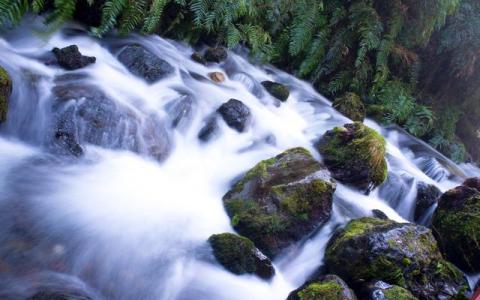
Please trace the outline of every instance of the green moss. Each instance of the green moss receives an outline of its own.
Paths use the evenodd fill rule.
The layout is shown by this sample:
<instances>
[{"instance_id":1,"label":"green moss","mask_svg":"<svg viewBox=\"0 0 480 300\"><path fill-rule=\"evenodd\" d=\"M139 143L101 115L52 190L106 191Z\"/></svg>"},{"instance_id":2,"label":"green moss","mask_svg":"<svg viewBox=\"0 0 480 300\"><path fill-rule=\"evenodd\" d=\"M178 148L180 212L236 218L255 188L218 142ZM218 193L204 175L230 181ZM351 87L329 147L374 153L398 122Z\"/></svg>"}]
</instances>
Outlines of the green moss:
<instances>
[{"instance_id":1,"label":"green moss","mask_svg":"<svg viewBox=\"0 0 480 300\"><path fill-rule=\"evenodd\" d=\"M0 122L4 122L5 121L7 117L8 105L8 100L10 96L12 87L12 83L8 73L7 72L7 71L0 66Z\"/></svg>"},{"instance_id":2,"label":"green moss","mask_svg":"<svg viewBox=\"0 0 480 300\"><path fill-rule=\"evenodd\" d=\"M336 98L332 105L334 108L349 118L354 121L362 122L365 118L365 108L363 103L358 95L350 92L345 94L341 97Z\"/></svg>"},{"instance_id":3,"label":"green moss","mask_svg":"<svg viewBox=\"0 0 480 300\"><path fill-rule=\"evenodd\" d=\"M290 93L288 88L285 86L281 84L269 81L265 81L261 83L269 93L276 98L281 101L286 101L288 98Z\"/></svg>"},{"instance_id":4,"label":"green moss","mask_svg":"<svg viewBox=\"0 0 480 300\"><path fill-rule=\"evenodd\" d=\"M393 284L398 285L402 287L406 287L407 286L404 275L403 271L402 266L399 266L393 261L387 257L383 256L380 256L375 258L372 262L370 266L367 266L367 274L369 274L371 278L379 278L384 281Z\"/></svg>"},{"instance_id":5,"label":"green moss","mask_svg":"<svg viewBox=\"0 0 480 300\"><path fill-rule=\"evenodd\" d=\"M384 290L383 291L384 295L386 299L387 300L417 300L417 298L412 295L409 291L401 287L397 286L393 286L389 288Z\"/></svg>"},{"instance_id":6,"label":"green moss","mask_svg":"<svg viewBox=\"0 0 480 300\"><path fill-rule=\"evenodd\" d=\"M219 262L221 264L230 271L236 274L250 273L254 273L256 269L254 254L255 248L254 244L249 239L230 233L225 233L221 234L216 234L211 236L208 241L212 247L214 255Z\"/></svg>"},{"instance_id":7,"label":"green moss","mask_svg":"<svg viewBox=\"0 0 480 300\"><path fill-rule=\"evenodd\" d=\"M327 133L319 145L319 151L324 157L327 166L333 170L336 174L338 170L349 171L358 169L358 173L364 173L368 170L365 180L370 182L375 185L379 185L385 181L387 177L387 163L385 159L386 149L386 141L378 132L358 122L351 124L344 125L347 127L337 127ZM337 178L341 180L344 178Z\"/></svg>"},{"instance_id":8,"label":"green moss","mask_svg":"<svg viewBox=\"0 0 480 300\"><path fill-rule=\"evenodd\" d=\"M332 300L341 299L342 286L337 283L333 281L327 281L320 283L313 283L308 286L297 293L298 297L302 300Z\"/></svg>"}]
</instances>

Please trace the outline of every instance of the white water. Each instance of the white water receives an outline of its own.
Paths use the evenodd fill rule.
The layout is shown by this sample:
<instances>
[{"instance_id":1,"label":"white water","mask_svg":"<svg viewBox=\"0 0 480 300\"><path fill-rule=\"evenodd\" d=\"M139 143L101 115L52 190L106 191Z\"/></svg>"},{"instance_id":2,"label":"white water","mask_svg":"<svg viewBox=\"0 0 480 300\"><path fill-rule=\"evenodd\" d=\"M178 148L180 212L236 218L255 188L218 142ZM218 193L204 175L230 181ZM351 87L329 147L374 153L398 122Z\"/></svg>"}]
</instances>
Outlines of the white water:
<instances>
[{"instance_id":1,"label":"white water","mask_svg":"<svg viewBox=\"0 0 480 300\"><path fill-rule=\"evenodd\" d=\"M46 277L62 273L81 279L92 289L88 292L97 299L285 299L289 292L300 285L321 265L326 244L333 230L350 219L371 214L371 209L380 209L396 221L412 221L417 182L422 181L434 184L444 191L456 185L469 176L480 176L480 171L471 165L457 166L428 146L395 128L386 129L369 120L366 124L378 130L388 139L388 160L391 180L367 196L340 184L336 190L333 217L313 238L282 254L275 262L277 274L270 283L251 276L236 276L226 271L212 259L206 240L211 234L232 231L221 200L235 179L258 162L292 147L306 147L321 160L311 144L326 131L350 121L329 107L330 103L306 83L273 68L250 65L243 57L230 53L226 64L205 67L190 60L192 48L156 37L111 38L98 41L81 32L66 35L60 32L48 37L32 33L31 28L24 27L5 35L0 41L0 63L12 75L14 87L7 123L0 125L0 210L2 214L0 237L5 249L0 249L0 257L9 256L0 264L1 278L15 284L0 284L2 299L22 299ZM103 90L118 106L129 109L141 135L147 119L152 116L169 134L170 155L161 163L146 155L99 145L84 145L85 157L74 159L56 154L51 148L52 110L55 100L51 93L57 76L69 73L54 66L46 66L40 58L54 47L63 47L76 43L84 55L96 56L97 63L76 72L88 74L87 82ZM130 43L140 43L177 68L175 75L150 86L130 73L115 57L121 47ZM240 134L220 122L219 138L203 144L196 137L204 122L219 106L231 98L241 99L252 110L253 122L246 133ZM185 94L194 99L192 113L175 129L169 127L169 103L186 98ZM274 80L288 85L292 91L288 101L280 105L258 85L262 80ZM227 81L216 85L208 80L199 81L187 74L196 73L206 77L212 70L227 73Z\"/></svg>"}]
</instances>

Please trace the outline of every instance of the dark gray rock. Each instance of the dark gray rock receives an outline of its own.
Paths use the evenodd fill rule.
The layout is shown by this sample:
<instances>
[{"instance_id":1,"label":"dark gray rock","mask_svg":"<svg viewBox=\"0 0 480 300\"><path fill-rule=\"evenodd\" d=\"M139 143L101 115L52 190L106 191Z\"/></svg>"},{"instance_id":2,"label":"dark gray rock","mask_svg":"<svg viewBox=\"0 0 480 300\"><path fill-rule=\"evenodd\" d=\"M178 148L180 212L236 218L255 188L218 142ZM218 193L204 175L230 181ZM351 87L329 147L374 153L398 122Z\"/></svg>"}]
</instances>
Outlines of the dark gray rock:
<instances>
[{"instance_id":1,"label":"dark gray rock","mask_svg":"<svg viewBox=\"0 0 480 300\"><path fill-rule=\"evenodd\" d=\"M67 70L74 70L82 68L87 66L96 62L96 58L82 55L76 45L71 45L61 49L55 47L52 51L56 58L59 65L63 68Z\"/></svg>"},{"instance_id":2,"label":"dark gray rock","mask_svg":"<svg viewBox=\"0 0 480 300\"><path fill-rule=\"evenodd\" d=\"M209 48L205 51L204 58L207 62L214 62L218 63L223 61L227 59L228 55L228 54L225 48L221 47L212 47L214 48Z\"/></svg>"},{"instance_id":3,"label":"dark gray rock","mask_svg":"<svg viewBox=\"0 0 480 300\"><path fill-rule=\"evenodd\" d=\"M174 72L175 68L168 63L140 45L128 45L120 53L118 57L119 61L123 63L132 74L144 78L149 83L153 83L168 76Z\"/></svg>"},{"instance_id":4,"label":"dark gray rock","mask_svg":"<svg viewBox=\"0 0 480 300\"><path fill-rule=\"evenodd\" d=\"M285 102L288 98L290 93L288 88L286 86L279 83L274 82L270 81L264 81L261 83L268 92L273 96L279 100L283 102Z\"/></svg>"},{"instance_id":5,"label":"dark gray rock","mask_svg":"<svg viewBox=\"0 0 480 300\"><path fill-rule=\"evenodd\" d=\"M375 281L377 282L372 282L367 285L366 289L367 299L370 300L419 300L412 295L409 291L399 286L389 284L382 281Z\"/></svg>"},{"instance_id":6,"label":"dark gray rock","mask_svg":"<svg viewBox=\"0 0 480 300\"><path fill-rule=\"evenodd\" d=\"M198 52L194 52L191 56L191 59L198 63L205 65L207 62L205 58L199 53Z\"/></svg>"},{"instance_id":7,"label":"dark gray rock","mask_svg":"<svg viewBox=\"0 0 480 300\"><path fill-rule=\"evenodd\" d=\"M388 220L389 219L387 215L382 211L378 209L374 209L373 211L372 209L372 213L374 217L380 219L384 220Z\"/></svg>"},{"instance_id":8,"label":"dark gray rock","mask_svg":"<svg viewBox=\"0 0 480 300\"><path fill-rule=\"evenodd\" d=\"M182 129L186 128L189 124L193 116L194 106L195 108L195 102L193 96L189 95L184 95L177 99L171 102L166 105L166 110L170 118L172 127L174 128L178 128Z\"/></svg>"},{"instance_id":9,"label":"dark gray rock","mask_svg":"<svg viewBox=\"0 0 480 300\"><path fill-rule=\"evenodd\" d=\"M221 105L219 109L217 110L229 127L233 128L239 132L243 132L249 123L251 119L251 113L249 108L242 102L238 100L234 99L230 99L229 101Z\"/></svg>"},{"instance_id":10,"label":"dark gray rock","mask_svg":"<svg viewBox=\"0 0 480 300\"><path fill-rule=\"evenodd\" d=\"M198 137L201 141L206 142L210 140L215 136L218 131L219 127L218 128L217 118L213 116L208 119L205 124L201 129L198 135Z\"/></svg>"},{"instance_id":11,"label":"dark gray rock","mask_svg":"<svg viewBox=\"0 0 480 300\"><path fill-rule=\"evenodd\" d=\"M427 212L429 208L437 202L440 197L442 193L437 187L431 184L427 184L423 182L419 182L417 185L417 191L416 204L414 216L415 221L419 221L423 215Z\"/></svg>"}]
</instances>

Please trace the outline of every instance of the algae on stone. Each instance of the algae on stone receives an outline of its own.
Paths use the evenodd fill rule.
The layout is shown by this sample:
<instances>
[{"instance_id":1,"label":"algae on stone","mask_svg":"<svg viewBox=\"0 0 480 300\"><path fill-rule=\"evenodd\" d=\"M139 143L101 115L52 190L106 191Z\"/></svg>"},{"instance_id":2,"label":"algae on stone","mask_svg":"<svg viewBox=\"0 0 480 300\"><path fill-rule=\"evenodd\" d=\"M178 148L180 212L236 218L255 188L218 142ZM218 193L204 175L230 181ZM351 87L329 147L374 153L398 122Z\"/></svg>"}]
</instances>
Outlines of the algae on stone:
<instances>
[{"instance_id":1,"label":"algae on stone","mask_svg":"<svg viewBox=\"0 0 480 300\"><path fill-rule=\"evenodd\" d=\"M9 75L5 69L0 66L0 122L2 122L6 121L8 109L8 103L12 90L12 83Z\"/></svg>"}]
</instances>

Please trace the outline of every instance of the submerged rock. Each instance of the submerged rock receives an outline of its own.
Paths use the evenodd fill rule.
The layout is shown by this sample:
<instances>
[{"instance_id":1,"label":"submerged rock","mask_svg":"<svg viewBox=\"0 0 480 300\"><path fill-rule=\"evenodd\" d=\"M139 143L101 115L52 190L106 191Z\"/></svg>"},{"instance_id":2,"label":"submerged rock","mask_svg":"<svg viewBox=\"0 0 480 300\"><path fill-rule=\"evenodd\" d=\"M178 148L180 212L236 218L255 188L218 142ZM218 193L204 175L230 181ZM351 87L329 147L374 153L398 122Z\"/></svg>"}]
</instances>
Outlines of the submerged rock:
<instances>
[{"instance_id":1,"label":"submerged rock","mask_svg":"<svg viewBox=\"0 0 480 300\"><path fill-rule=\"evenodd\" d=\"M414 220L419 221L425 214L431 206L435 204L441 195L442 193L436 186L431 184L427 184L423 182L419 182L417 185L417 190L416 205L414 215Z\"/></svg>"},{"instance_id":2,"label":"submerged rock","mask_svg":"<svg viewBox=\"0 0 480 300\"><path fill-rule=\"evenodd\" d=\"M347 124L342 127L336 127L332 130L327 131L323 137L317 142L316 147L323 157L325 163L331 172L334 178L342 182L355 186L359 188L368 190L379 185L385 181L387 177L387 163L385 159L386 147L385 139L376 131L358 122Z\"/></svg>"},{"instance_id":3,"label":"submerged rock","mask_svg":"<svg viewBox=\"0 0 480 300\"><path fill-rule=\"evenodd\" d=\"M332 105L335 109L353 121L363 122L366 116L366 112L365 107L361 99L357 94L353 93L347 93L340 97L336 98Z\"/></svg>"},{"instance_id":4,"label":"submerged rock","mask_svg":"<svg viewBox=\"0 0 480 300\"><path fill-rule=\"evenodd\" d=\"M438 239L442 249L450 260L463 269L470 272L480 272L480 178L471 178L464 182L463 185L450 190L443 194L440 199L432 219L432 228Z\"/></svg>"},{"instance_id":5,"label":"submerged rock","mask_svg":"<svg viewBox=\"0 0 480 300\"><path fill-rule=\"evenodd\" d=\"M5 69L3 69L0 65L0 123L6 121L7 117L8 108L8 104L9 98L12 92L12 83L9 75Z\"/></svg>"},{"instance_id":6,"label":"submerged rock","mask_svg":"<svg viewBox=\"0 0 480 300\"><path fill-rule=\"evenodd\" d=\"M26 299L27 300L94 300L88 296L75 292L51 291L41 291Z\"/></svg>"},{"instance_id":7,"label":"submerged rock","mask_svg":"<svg viewBox=\"0 0 480 300\"><path fill-rule=\"evenodd\" d=\"M168 153L169 147L169 137L162 123L153 116L142 116L128 108L112 100L95 85L69 83L64 85L56 86L53 90L55 101L52 109L54 113L53 133L57 146L71 154L78 156L82 154L81 146L85 144L91 144L111 149L123 149L145 154L160 160L164 159Z\"/></svg>"},{"instance_id":8,"label":"submerged rock","mask_svg":"<svg viewBox=\"0 0 480 300\"><path fill-rule=\"evenodd\" d=\"M367 287L367 294L369 300L418 300L418 298L414 297L409 291L399 286L389 284L382 281L378 281L370 283Z\"/></svg>"},{"instance_id":9,"label":"submerged rock","mask_svg":"<svg viewBox=\"0 0 480 300\"><path fill-rule=\"evenodd\" d=\"M82 55L76 45L71 45L61 49L55 47L52 51L61 67L67 70L73 70L80 69L96 62L96 58Z\"/></svg>"},{"instance_id":10,"label":"submerged rock","mask_svg":"<svg viewBox=\"0 0 480 300\"><path fill-rule=\"evenodd\" d=\"M140 45L127 45L120 53L118 57L119 61L124 64L131 73L139 77L144 78L149 83L153 83L166 77L173 73L175 69L168 63Z\"/></svg>"},{"instance_id":11,"label":"submerged rock","mask_svg":"<svg viewBox=\"0 0 480 300\"><path fill-rule=\"evenodd\" d=\"M443 259L436 242L430 230L426 227L405 223L397 223L393 221L374 218L361 218L349 222L346 227L336 232L328 243L325 256L325 262L328 270L342 277L355 289L361 290L364 284L373 280L379 280L408 289L412 294L420 299L462 299L463 293L468 290L468 284L462 272L452 264Z\"/></svg>"},{"instance_id":12,"label":"submerged rock","mask_svg":"<svg viewBox=\"0 0 480 300\"><path fill-rule=\"evenodd\" d=\"M228 54L225 48L221 47L212 47L214 48L209 48L205 51L204 58L207 62L214 62L218 63L223 61L227 59L228 55Z\"/></svg>"},{"instance_id":13,"label":"submerged rock","mask_svg":"<svg viewBox=\"0 0 480 300\"><path fill-rule=\"evenodd\" d=\"M302 239L313 232L329 219L331 214L333 193L336 187L328 172L319 162L315 160L307 150L302 148L295 148L286 151L275 157L262 161L244 175L223 198L224 204L233 226L240 234L252 240L258 248L268 256L273 257L283 249Z\"/></svg>"},{"instance_id":14,"label":"submerged rock","mask_svg":"<svg viewBox=\"0 0 480 300\"><path fill-rule=\"evenodd\" d=\"M354 293L341 278L335 275L326 275L315 280L311 280L306 283L296 290L290 293L287 300L358 300Z\"/></svg>"},{"instance_id":15,"label":"submerged rock","mask_svg":"<svg viewBox=\"0 0 480 300\"><path fill-rule=\"evenodd\" d=\"M264 81L261 83L268 92L274 97L283 102L285 102L288 98L290 93L288 88L285 85L278 83L270 81Z\"/></svg>"},{"instance_id":16,"label":"submerged rock","mask_svg":"<svg viewBox=\"0 0 480 300\"><path fill-rule=\"evenodd\" d=\"M206 120L206 122L204 126L203 126L198 134L198 137L201 141L206 142L213 138L219 129L217 121L217 118L213 116Z\"/></svg>"},{"instance_id":17,"label":"submerged rock","mask_svg":"<svg viewBox=\"0 0 480 300\"><path fill-rule=\"evenodd\" d=\"M225 103L220 106L217 111L222 117L224 119L228 126L238 131L239 132L243 132L249 123L251 119L251 113L249 108L242 102L236 99L231 99Z\"/></svg>"},{"instance_id":18,"label":"submerged rock","mask_svg":"<svg viewBox=\"0 0 480 300\"><path fill-rule=\"evenodd\" d=\"M213 254L221 265L234 274L255 274L260 277L265 279L269 279L274 276L275 271L270 260L255 247L252 241L247 238L230 233L212 235L208 240L213 250Z\"/></svg>"}]
</instances>

